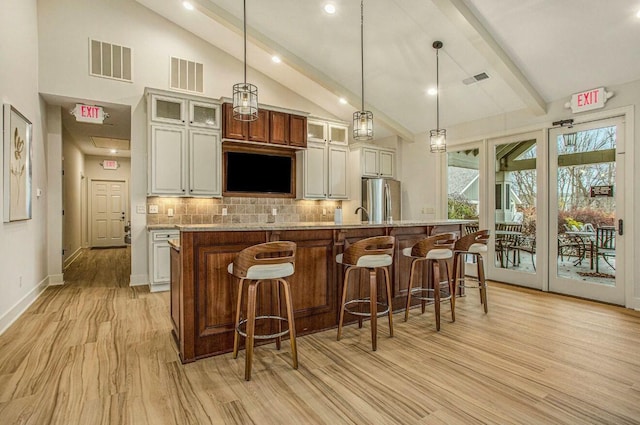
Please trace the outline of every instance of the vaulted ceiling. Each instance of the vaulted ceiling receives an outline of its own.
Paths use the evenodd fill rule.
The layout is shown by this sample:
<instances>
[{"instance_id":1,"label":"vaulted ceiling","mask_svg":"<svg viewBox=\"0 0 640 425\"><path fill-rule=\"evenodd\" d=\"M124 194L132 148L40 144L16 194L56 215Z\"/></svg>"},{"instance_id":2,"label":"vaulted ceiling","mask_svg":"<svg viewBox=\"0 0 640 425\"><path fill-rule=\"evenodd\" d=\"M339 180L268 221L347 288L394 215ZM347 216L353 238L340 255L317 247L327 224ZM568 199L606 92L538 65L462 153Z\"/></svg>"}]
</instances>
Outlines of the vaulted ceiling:
<instances>
[{"instance_id":1,"label":"vaulted ceiling","mask_svg":"<svg viewBox=\"0 0 640 425\"><path fill-rule=\"evenodd\" d=\"M640 19L636 15L640 7L640 1L620 0L523 0L515 2L500 0L364 0L364 79L366 108L374 112L377 136L398 135L408 140L435 127L435 97L426 94L428 89L435 86L436 67L433 41L440 40L445 44L440 53L440 120L443 127L526 108L535 114L544 114L547 102L565 98L578 91L637 80L640 75ZM361 102L360 43L360 0L247 0L248 65L283 84L327 110L348 121ZM237 58L242 60L242 0L193 0L195 11L185 11L177 0L136 0L147 7ZM463 81L484 71L490 78L467 85ZM336 14L330 15L322 9L327 2L336 6ZM274 53L284 61L276 65L269 60ZM340 96L348 101L347 105L338 105Z\"/></svg>"}]
</instances>

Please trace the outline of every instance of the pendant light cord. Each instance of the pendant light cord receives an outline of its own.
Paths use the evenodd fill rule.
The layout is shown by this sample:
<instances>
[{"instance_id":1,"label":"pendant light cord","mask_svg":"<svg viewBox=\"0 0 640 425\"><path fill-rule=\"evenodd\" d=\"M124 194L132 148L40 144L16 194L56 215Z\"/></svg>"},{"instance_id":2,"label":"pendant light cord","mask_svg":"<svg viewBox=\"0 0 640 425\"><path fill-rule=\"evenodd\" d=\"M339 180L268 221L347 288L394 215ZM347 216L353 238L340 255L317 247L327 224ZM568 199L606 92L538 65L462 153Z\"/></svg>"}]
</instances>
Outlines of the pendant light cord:
<instances>
[{"instance_id":1,"label":"pendant light cord","mask_svg":"<svg viewBox=\"0 0 640 425\"><path fill-rule=\"evenodd\" d=\"M244 45L244 82L246 86L247 76L246 78L247 72L247 44L246 23L246 0L243 0L243 23Z\"/></svg>"},{"instance_id":2,"label":"pendant light cord","mask_svg":"<svg viewBox=\"0 0 640 425\"><path fill-rule=\"evenodd\" d=\"M437 120L437 124L436 126L437 130L440 130L439 121L439 48L437 48L436 51L436 106Z\"/></svg>"},{"instance_id":3,"label":"pendant light cord","mask_svg":"<svg viewBox=\"0 0 640 425\"><path fill-rule=\"evenodd\" d=\"M363 38L363 0L361 0L361 78L362 76L361 83L361 93L362 97L361 99L362 109L360 110L364 111L365 110L364 105L364 55L363 51L364 47Z\"/></svg>"}]
</instances>

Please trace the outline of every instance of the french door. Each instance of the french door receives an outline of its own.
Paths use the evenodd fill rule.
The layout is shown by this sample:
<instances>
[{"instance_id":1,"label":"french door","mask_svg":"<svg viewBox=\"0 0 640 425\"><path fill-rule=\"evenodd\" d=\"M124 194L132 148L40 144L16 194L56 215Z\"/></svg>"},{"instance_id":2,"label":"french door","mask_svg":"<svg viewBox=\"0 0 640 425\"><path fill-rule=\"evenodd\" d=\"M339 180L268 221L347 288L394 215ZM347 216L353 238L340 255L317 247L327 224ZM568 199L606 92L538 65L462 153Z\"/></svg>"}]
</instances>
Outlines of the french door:
<instances>
[{"instance_id":1,"label":"french door","mask_svg":"<svg viewBox=\"0 0 640 425\"><path fill-rule=\"evenodd\" d=\"M543 131L539 131L488 140L487 149L487 185L487 224L492 236L488 245L488 258L485 264L487 275L490 279L538 289L543 289L543 276L546 270L546 236L544 231L546 218L546 213L538 207L546 205L541 200L545 193L538 188L544 187L543 180L544 175L541 151L543 147Z\"/></svg>"},{"instance_id":2,"label":"french door","mask_svg":"<svg viewBox=\"0 0 640 425\"><path fill-rule=\"evenodd\" d=\"M558 242L549 245L549 291L561 293L621 305L625 305L624 268L624 256L620 249L624 242L624 208L625 176L624 119L621 117L595 121L568 127L553 128L549 130L548 146L549 150L549 240Z\"/></svg>"}]
</instances>

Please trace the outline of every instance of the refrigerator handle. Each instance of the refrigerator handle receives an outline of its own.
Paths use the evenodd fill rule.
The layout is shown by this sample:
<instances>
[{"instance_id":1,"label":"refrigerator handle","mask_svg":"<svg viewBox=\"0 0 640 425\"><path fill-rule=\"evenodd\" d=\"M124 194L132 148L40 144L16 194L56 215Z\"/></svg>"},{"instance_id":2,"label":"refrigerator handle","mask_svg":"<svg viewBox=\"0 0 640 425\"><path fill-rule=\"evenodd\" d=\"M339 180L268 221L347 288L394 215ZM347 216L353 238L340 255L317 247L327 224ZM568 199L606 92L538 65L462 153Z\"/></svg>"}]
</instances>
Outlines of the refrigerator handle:
<instances>
[{"instance_id":1,"label":"refrigerator handle","mask_svg":"<svg viewBox=\"0 0 640 425\"><path fill-rule=\"evenodd\" d=\"M391 204L392 206L391 193L390 188L388 183L385 183L385 208L386 212L385 216L386 220L390 221L392 219L391 214Z\"/></svg>"}]
</instances>

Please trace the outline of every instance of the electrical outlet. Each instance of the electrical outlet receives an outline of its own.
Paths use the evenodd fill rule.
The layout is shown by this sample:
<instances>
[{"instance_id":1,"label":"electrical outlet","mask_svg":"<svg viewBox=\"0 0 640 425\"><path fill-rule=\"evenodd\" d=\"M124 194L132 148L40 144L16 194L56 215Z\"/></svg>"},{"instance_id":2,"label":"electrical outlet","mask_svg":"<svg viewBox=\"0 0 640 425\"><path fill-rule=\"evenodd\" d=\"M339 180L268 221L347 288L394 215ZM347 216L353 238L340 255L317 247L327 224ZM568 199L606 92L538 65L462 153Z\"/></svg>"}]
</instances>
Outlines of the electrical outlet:
<instances>
[{"instance_id":1,"label":"electrical outlet","mask_svg":"<svg viewBox=\"0 0 640 425\"><path fill-rule=\"evenodd\" d=\"M228 214L228 210L225 206L225 208L222 208L222 216L227 216Z\"/></svg>"},{"instance_id":2,"label":"electrical outlet","mask_svg":"<svg viewBox=\"0 0 640 425\"><path fill-rule=\"evenodd\" d=\"M169 217L173 217L174 215L174 210L171 208L169 208L167 212L167 214Z\"/></svg>"},{"instance_id":3,"label":"electrical outlet","mask_svg":"<svg viewBox=\"0 0 640 425\"><path fill-rule=\"evenodd\" d=\"M272 211L272 215L275 216L277 215L277 208L273 208Z\"/></svg>"},{"instance_id":4,"label":"electrical outlet","mask_svg":"<svg viewBox=\"0 0 640 425\"><path fill-rule=\"evenodd\" d=\"M150 205L149 206L149 214L157 214L159 210L158 207L158 205L152 204Z\"/></svg>"},{"instance_id":5,"label":"electrical outlet","mask_svg":"<svg viewBox=\"0 0 640 425\"><path fill-rule=\"evenodd\" d=\"M326 208L323 208L322 210L322 214L323 216L327 214L327 212Z\"/></svg>"}]
</instances>

